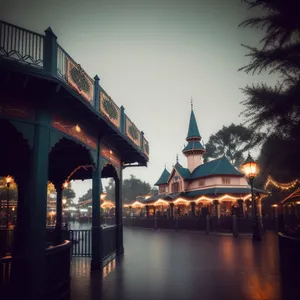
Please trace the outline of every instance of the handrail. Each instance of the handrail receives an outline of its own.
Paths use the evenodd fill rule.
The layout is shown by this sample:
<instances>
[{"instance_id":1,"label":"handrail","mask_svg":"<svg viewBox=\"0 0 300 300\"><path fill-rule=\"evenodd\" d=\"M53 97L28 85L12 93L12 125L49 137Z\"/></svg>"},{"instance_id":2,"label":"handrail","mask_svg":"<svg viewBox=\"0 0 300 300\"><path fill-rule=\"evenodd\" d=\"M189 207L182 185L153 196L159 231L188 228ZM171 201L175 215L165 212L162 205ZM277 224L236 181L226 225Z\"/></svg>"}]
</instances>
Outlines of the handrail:
<instances>
[{"instance_id":1,"label":"handrail","mask_svg":"<svg viewBox=\"0 0 300 300\"><path fill-rule=\"evenodd\" d=\"M71 246L71 242L69 240L65 240L62 244L57 245L48 247L46 250L46 256L49 255L51 255L59 252L65 250L65 249L70 247Z\"/></svg>"},{"instance_id":2,"label":"handrail","mask_svg":"<svg viewBox=\"0 0 300 300\"><path fill-rule=\"evenodd\" d=\"M90 105L104 116L121 133L128 138L129 141L147 157L149 157L149 147L148 143L143 137L140 130L136 126L124 112L110 97L99 84L99 78L92 79L78 63L68 54L64 48L57 43L55 34L50 30L46 30L46 36L0 20L0 56L1 56L37 67L42 69L68 84L72 88L87 101ZM101 95L106 97L105 108L101 100Z\"/></svg>"},{"instance_id":3,"label":"handrail","mask_svg":"<svg viewBox=\"0 0 300 300\"><path fill-rule=\"evenodd\" d=\"M295 241L300 243L300 238L297 238L289 236L281 232L278 232L278 235L283 238L289 239L290 240Z\"/></svg>"}]
</instances>

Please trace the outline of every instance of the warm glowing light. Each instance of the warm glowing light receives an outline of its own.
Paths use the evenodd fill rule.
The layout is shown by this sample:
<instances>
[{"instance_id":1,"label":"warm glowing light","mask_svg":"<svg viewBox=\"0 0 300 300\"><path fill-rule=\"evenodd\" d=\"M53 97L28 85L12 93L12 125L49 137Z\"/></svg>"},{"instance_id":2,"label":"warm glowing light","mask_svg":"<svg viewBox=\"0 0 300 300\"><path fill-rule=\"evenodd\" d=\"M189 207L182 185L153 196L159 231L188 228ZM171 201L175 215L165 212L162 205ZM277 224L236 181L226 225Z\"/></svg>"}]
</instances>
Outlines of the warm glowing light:
<instances>
[{"instance_id":1,"label":"warm glowing light","mask_svg":"<svg viewBox=\"0 0 300 300\"><path fill-rule=\"evenodd\" d=\"M12 207L12 211L15 211L15 207Z\"/></svg>"},{"instance_id":2,"label":"warm glowing light","mask_svg":"<svg viewBox=\"0 0 300 300\"><path fill-rule=\"evenodd\" d=\"M5 177L6 185L9 187L13 180L13 178L9 175Z\"/></svg>"},{"instance_id":3,"label":"warm glowing light","mask_svg":"<svg viewBox=\"0 0 300 300\"><path fill-rule=\"evenodd\" d=\"M79 125L77 124L75 127L76 132L80 133L81 131L81 129Z\"/></svg>"},{"instance_id":4,"label":"warm glowing light","mask_svg":"<svg viewBox=\"0 0 300 300\"><path fill-rule=\"evenodd\" d=\"M141 208L145 206L144 204L138 201L136 201L131 205L133 209L134 208Z\"/></svg>"},{"instance_id":5,"label":"warm glowing light","mask_svg":"<svg viewBox=\"0 0 300 300\"><path fill-rule=\"evenodd\" d=\"M115 207L114 203L110 201L105 201L101 204L101 208L106 208L110 209Z\"/></svg>"},{"instance_id":6,"label":"warm glowing light","mask_svg":"<svg viewBox=\"0 0 300 300\"><path fill-rule=\"evenodd\" d=\"M245 162L242 166L242 170L246 177L250 178L254 178L258 175L259 171L259 167L257 162L255 162L249 153L248 157Z\"/></svg>"},{"instance_id":7,"label":"warm glowing light","mask_svg":"<svg viewBox=\"0 0 300 300\"><path fill-rule=\"evenodd\" d=\"M169 202L166 201L162 199L158 199L156 202L155 201L153 205L155 206L164 205L169 205Z\"/></svg>"},{"instance_id":8,"label":"warm glowing light","mask_svg":"<svg viewBox=\"0 0 300 300\"><path fill-rule=\"evenodd\" d=\"M52 218L56 213L53 211L52 211L49 213Z\"/></svg>"},{"instance_id":9,"label":"warm glowing light","mask_svg":"<svg viewBox=\"0 0 300 300\"><path fill-rule=\"evenodd\" d=\"M67 201L67 198L65 196L62 200L62 204L65 205L66 205Z\"/></svg>"},{"instance_id":10,"label":"warm glowing light","mask_svg":"<svg viewBox=\"0 0 300 300\"><path fill-rule=\"evenodd\" d=\"M111 150L109 152L111 156L113 153L113 151Z\"/></svg>"},{"instance_id":11,"label":"warm glowing light","mask_svg":"<svg viewBox=\"0 0 300 300\"><path fill-rule=\"evenodd\" d=\"M300 181L299 179L297 179L291 182L287 183L280 183L276 181L269 175L266 182L264 186L264 189L268 189L266 188L271 184L275 187L282 190L288 190L294 188Z\"/></svg>"},{"instance_id":12,"label":"warm glowing light","mask_svg":"<svg viewBox=\"0 0 300 300\"><path fill-rule=\"evenodd\" d=\"M100 197L102 199L100 200L104 200L106 196L106 193L102 193Z\"/></svg>"},{"instance_id":13,"label":"warm glowing light","mask_svg":"<svg viewBox=\"0 0 300 300\"><path fill-rule=\"evenodd\" d=\"M172 202L176 205L177 204L178 205L179 204L183 205L187 205L191 202L192 202L194 201L189 201L182 198L179 198L174 201Z\"/></svg>"},{"instance_id":14,"label":"warm glowing light","mask_svg":"<svg viewBox=\"0 0 300 300\"><path fill-rule=\"evenodd\" d=\"M296 204L300 204L300 201L296 201Z\"/></svg>"},{"instance_id":15,"label":"warm glowing light","mask_svg":"<svg viewBox=\"0 0 300 300\"><path fill-rule=\"evenodd\" d=\"M277 204L273 204L272 207L278 207L278 205Z\"/></svg>"},{"instance_id":16,"label":"warm glowing light","mask_svg":"<svg viewBox=\"0 0 300 300\"><path fill-rule=\"evenodd\" d=\"M68 184L69 186L68 181L65 181L63 185L63 188L68 188Z\"/></svg>"}]
</instances>

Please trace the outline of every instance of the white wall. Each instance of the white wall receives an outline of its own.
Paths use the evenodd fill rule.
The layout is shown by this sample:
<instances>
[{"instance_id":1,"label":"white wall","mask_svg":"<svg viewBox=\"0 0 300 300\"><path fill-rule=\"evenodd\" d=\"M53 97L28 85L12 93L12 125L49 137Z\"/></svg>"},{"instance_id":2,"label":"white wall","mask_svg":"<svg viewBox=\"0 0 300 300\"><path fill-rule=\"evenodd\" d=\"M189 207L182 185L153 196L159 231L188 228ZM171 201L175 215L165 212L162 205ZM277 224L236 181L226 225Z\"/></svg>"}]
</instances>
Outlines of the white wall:
<instances>
[{"instance_id":1,"label":"white wall","mask_svg":"<svg viewBox=\"0 0 300 300\"><path fill-rule=\"evenodd\" d=\"M192 172L194 169L202 164L203 164L203 159L202 154L193 154L195 155L191 155L187 156L187 165L190 172Z\"/></svg>"},{"instance_id":2,"label":"white wall","mask_svg":"<svg viewBox=\"0 0 300 300\"><path fill-rule=\"evenodd\" d=\"M186 188L187 191L196 190L207 188L218 187L247 187L248 185L247 181L245 177L240 177L220 176L213 176L215 177L211 177L200 179L196 179L190 182L190 183ZM223 184L222 179L223 178L230 178L230 184ZM205 180L205 185L200 187L199 182L200 180Z\"/></svg>"}]
</instances>

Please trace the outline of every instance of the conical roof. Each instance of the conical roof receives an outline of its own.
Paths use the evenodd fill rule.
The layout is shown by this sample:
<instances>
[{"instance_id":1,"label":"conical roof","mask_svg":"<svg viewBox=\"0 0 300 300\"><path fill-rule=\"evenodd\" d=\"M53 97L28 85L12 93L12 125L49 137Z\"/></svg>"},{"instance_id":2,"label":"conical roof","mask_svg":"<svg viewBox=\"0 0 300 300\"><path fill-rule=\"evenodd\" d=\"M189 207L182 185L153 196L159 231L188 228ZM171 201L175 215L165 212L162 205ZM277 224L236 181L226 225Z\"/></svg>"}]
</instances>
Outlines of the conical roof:
<instances>
[{"instance_id":1,"label":"conical roof","mask_svg":"<svg viewBox=\"0 0 300 300\"><path fill-rule=\"evenodd\" d=\"M187 137L186 139L188 140L194 138L198 139L200 140L201 138L198 127L194 113L192 108L191 112L188 131Z\"/></svg>"},{"instance_id":2,"label":"conical roof","mask_svg":"<svg viewBox=\"0 0 300 300\"><path fill-rule=\"evenodd\" d=\"M170 175L169 171L165 168L157 182L156 181L155 185L167 184L168 182L169 177Z\"/></svg>"}]
</instances>

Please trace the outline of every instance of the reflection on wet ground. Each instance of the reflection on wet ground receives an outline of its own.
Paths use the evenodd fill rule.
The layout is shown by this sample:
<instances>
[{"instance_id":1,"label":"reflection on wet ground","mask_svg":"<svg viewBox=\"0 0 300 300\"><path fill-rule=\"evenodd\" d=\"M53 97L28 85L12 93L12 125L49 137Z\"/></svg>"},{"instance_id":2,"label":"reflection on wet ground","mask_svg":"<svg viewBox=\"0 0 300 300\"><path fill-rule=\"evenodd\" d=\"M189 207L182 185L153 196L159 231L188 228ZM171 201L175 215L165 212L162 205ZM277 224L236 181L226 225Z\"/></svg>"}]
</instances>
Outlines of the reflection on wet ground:
<instances>
[{"instance_id":1,"label":"reflection on wet ground","mask_svg":"<svg viewBox=\"0 0 300 300\"><path fill-rule=\"evenodd\" d=\"M290 287L285 285L291 280L282 280L280 273L277 240L275 233L267 233L262 243L258 244L253 244L250 236L235 238L224 236L208 236L202 233L163 231L158 231L134 228L132 229L124 229L124 239L125 253L123 257L112 261L104 270L103 274L90 274L90 260L77 258L72 261L72 283L71 300L96 299L128 300L151 299L205 299L250 299L287 300L300 299L287 294L292 291Z\"/></svg>"}]
</instances>

